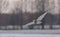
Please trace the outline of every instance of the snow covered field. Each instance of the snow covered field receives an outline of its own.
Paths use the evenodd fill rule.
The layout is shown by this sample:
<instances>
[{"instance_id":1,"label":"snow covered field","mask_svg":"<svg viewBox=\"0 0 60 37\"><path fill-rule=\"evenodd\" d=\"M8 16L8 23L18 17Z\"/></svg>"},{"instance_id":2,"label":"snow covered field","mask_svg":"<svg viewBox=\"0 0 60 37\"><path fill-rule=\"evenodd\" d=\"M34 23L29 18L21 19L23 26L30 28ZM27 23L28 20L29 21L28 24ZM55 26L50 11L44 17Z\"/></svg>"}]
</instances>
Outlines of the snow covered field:
<instances>
[{"instance_id":1,"label":"snow covered field","mask_svg":"<svg viewBox=\"0 0 60 37\"><path fill-rule=\"evenodd\" d=\"M60 30L0 30L0 34L4 34L2 33L9 34L13 34L11 33L16 34L60 34Z\"/></svg>"}]
</instances>

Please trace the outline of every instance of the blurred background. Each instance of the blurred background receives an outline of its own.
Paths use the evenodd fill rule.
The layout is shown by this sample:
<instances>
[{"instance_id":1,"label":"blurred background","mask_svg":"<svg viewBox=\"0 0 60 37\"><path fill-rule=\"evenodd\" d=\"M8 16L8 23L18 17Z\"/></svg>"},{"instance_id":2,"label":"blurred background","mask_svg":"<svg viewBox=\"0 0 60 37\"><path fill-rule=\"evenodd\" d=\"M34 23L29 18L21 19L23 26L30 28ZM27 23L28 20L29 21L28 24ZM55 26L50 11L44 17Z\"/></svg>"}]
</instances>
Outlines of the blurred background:
<instances>
[{"instance_id":1,"label":"blurred background","mask_svg":"<svg viewBox=\"0 0 60 37\"><path fill-rule=\"evenodd\" d=\"M16 30L25 29L60 29L60 20L59 22L60 18L60 0L0 0L0 29L5 30L14 30L18 29Z\"/></svg>"}]
</instances>

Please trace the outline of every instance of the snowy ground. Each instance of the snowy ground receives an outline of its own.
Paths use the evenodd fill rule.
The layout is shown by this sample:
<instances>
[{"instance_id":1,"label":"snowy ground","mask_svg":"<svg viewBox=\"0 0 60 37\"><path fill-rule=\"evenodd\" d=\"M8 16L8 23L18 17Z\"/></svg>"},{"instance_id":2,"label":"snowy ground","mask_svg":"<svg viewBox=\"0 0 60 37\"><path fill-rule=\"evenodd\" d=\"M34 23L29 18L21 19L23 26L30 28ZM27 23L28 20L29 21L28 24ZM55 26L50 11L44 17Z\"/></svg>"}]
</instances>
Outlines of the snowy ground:
<instances>
[{"instance_id":1,"label":"snowy ground","mask_svg":"<svg viewBox=\"0 0 60 37\"><path fill-rule=\"evenodd\" d=\"M9 34L13 34L11 33L18 34L60 34L60 25L53 25L53 28L56 28L54 29L49 29L49 25L45 25L45 29L38 29L37 30L38 26L36 27L35 25L35 29L31 29L33 30L29 29L19 30L0 30L0 34L3 33L4 33L7 34L5 33ZM12 26L8 26L5 28L12 29ZM21 28L19 27L18 27L19 29ZM3 26L2 28L4 29ZM40 27L41 27L41 26L40 25ZM16 28L17 28L17 27L16 26Z\"/></svg>"},{"instance_id":2,"label":"snowy ground","mask_svg":"<svg viewBox=\"0 0 60 37\"><path fill-rule=\"evenodd\" d=\"M16 34L60 34L60 30L0 30L0 34L2 33L9 34L13 34L11 33Z\"/></svg>"}]
</instances>

